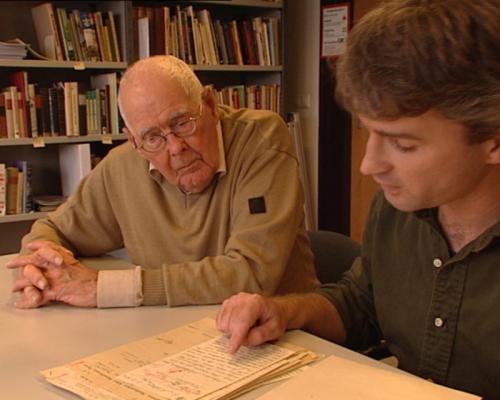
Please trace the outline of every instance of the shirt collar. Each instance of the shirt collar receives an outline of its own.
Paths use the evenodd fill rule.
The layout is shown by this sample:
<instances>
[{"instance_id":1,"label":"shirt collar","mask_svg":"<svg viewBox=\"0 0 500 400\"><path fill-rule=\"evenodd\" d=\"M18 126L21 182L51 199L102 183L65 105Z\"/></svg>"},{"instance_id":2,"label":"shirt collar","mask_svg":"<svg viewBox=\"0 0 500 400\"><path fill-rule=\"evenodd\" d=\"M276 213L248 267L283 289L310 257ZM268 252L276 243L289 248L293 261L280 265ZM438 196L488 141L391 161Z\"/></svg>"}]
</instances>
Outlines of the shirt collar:
<instances>
[{"instance_id":1,"label":"shirt collar","mask_svg":"<svg viewBox=\"0 0 500 400\"><path fill-rule=\"evenodd\" d=\"M486 247L496 238L500 238L500 221L489 228L475 239L464 247L459 253L463 252L466 254L472 251L480 251ZM431 209L425 209L414 212L414 214L417 218L422 220L428 223L442 235L443 235L438 219L438 208L433 208Z\"/></svg>"}]
</instances>

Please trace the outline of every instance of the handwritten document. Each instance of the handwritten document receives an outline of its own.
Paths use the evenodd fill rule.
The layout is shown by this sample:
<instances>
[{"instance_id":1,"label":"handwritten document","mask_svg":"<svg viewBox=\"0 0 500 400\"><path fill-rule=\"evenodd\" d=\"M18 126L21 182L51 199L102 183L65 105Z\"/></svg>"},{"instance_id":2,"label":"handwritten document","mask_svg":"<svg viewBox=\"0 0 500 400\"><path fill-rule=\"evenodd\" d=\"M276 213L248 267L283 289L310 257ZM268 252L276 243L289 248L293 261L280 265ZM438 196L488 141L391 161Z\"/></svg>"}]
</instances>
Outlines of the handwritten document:
<instances>
[{"instance_id":1,"label":"handwritten document","mask_svg":"<svg viewBox=\"0 0 500 400\"><path fill-rule=\"evenodd\" d=\"M48 382L77 394L85 399L126 400L190 400L201 399L205 400L230 399L237 395L278 376L309 363L316 358L315 354L305 349L285 343L267 344L252 348L242 348L234 355L227 352L227 338L215 329L215 322L210 319L204 319L156 336L142 340L41 372Z\"/></svg>"}]
</instances>

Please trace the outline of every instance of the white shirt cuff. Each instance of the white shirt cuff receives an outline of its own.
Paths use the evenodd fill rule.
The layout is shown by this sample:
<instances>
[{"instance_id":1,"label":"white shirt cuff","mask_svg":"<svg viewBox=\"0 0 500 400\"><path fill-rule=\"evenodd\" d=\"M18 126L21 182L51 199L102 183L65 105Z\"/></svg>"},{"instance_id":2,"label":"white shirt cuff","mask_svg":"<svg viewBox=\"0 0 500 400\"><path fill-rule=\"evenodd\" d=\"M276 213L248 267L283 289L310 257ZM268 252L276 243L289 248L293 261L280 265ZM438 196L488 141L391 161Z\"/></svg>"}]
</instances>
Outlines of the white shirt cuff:
<instances>
[{"instance_id":1,"label":"white shirt cuff","mask_svg":"<svg viewBox=\"0 0 500 400\"><path fill-rule=\"evenodd\" d=\"M140 306L143 300L142 289L141 267L137 266L134 268L123 270L100 270L98 274L97 287L97 308L123 307L133 307Z\"/></svg>"}]
</instances>

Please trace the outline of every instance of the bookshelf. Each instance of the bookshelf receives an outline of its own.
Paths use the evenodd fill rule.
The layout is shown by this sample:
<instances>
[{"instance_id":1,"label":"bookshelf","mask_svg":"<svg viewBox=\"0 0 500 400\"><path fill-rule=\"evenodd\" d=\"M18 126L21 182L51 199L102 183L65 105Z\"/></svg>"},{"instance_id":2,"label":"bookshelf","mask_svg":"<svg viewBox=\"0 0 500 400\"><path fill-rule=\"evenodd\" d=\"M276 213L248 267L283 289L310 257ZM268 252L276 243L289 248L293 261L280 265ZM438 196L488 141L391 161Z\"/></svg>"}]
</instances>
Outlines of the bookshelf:
<instances>
[{"instance_id":1,"label":"bookshelf","mask_svg":"<svg viewBox=\"0 0 500 400\"><path fill-rule=\"evenodd\" d=\"M254 107L249 94L256 88L263 91L261 96L270 96L272 105L262 103L260 107L272 109L285 117L284 100L284 39L283 30L285 15L285 5L283 1L245 0L211 1L166 1L160 2L132 1L132 22L129 26L132 42L129 48L130 59L135 59L145 55L172 54L182 59L191 65L203 84L211 84L219 92L237 89L243 85L246 96L243 106ZM218 101L239 108L231 103L227 103L226 98L221 93Z\"/></svg>"},{"instance_id":2,"label":"bookshelf","mask_svg":"<svg viewBox=\"0 0 500 400\"><path fill-rule=\"evenodd\" d=\"M126 28L130 3L113 1L89 2L56 1L51 3L55 12L57 8L63 8L69 12L74 9L85 11L112 11L116 25L117 37L120 38L118 51L124 56L119 60L100 61L80 58L59 60L25 59L4 59L0 57L0 88L3 89L11 85L11 76L19 71L25 71L29 83L36 84L41 87L50 87L56 82L75 81L89 89L92 76L114 73L119 74L128 66L126 50L127 33ZM17 160L25 160L31 168L31 192L33 196L44 195L61 195L62 191L59 153L61 146L89 144L91 151L100 155L106 154L109 149L125 140L124 135L115 130L112 134L89 134L87 130L76 136L66 136L67 130L62 130L57 134L41 134L34 138L31 127L21 135L0 138L0 163L10 166ZM44 3L29 1L7 1L0 3L0 40L4 41L19 38L33 47L37 52L41 52L31 12L31 8ZM46 212L37 212L33 206L31 211L0 216L0 254L14 252L19 249L20 239L29 229L33 221L46 215Z\"/></svg>"},{"instance_id":3,"label":"bookshelf","mask_svg":"<svg viewBox=\"0 0 500 400\"><path fill-rule=\"evenodd\" d=\"M27 59L17 60L0 58L0 89L10 85L9 76L18 71L26 71L29 83L36 83L41 86L49 86L56 82L76 81L88 86L94 75L117 73L117 80L126 67L138 58L136 21L134 14L135 7L168 7L174 17L177 10L192 6L195 13L201 10L207 10L212 18L223 22L249 20L260 17L266 24L278 20L278 29L274 31L276 43L280 46L279 51L274 50L274 60L250 65L243 60L239 65L235 63L222 63L211 64L194 62L190 63L203 84L212 84L217 91L227 87L269 86L280 87L275 94L276 111L285 116L284 102L285 94L283 85L285 72L284 61L283 31L285 12L285 1L245 0L219 0L211 1L196 0L192 1L54 1L50 2L58 18L56 8L64 8L69 15L72 10L107 13L112 10L118 40L117 44L120 60L104 61L76 59L68 60L68 54L62 49L63 59ZM61 175L59 167L59 148L64 145L89 144L92 151L103 157L111 147L122 143L125 139L124 135L118 132L103 135L86 131L77 136L53 135L34 138L28 133L26 137L0 138L0 162L10 166L16 160L25 160L32 166L31 181L31 191L33 195L61 194ZM37 51L41 52L30 8L43 4L43 1L0 1L0 41L19 38L28 43ZM0 216L0 254L15 252L19 249L20 240L35 220L47 214L34 211ZM166 52L151 52L150 55L162 54Z\"/></svg>"}]
</instances>

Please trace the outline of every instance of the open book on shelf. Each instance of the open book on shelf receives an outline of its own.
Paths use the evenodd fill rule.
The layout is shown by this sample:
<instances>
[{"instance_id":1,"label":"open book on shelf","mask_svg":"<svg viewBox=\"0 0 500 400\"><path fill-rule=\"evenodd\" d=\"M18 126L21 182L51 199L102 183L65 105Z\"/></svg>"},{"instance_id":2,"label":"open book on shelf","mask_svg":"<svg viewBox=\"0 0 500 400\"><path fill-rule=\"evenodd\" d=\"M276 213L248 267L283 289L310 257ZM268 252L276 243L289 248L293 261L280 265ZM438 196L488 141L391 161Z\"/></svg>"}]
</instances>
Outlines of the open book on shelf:
<instances>
[{"instance_id":1,"label":"open book on shelf","mask_svg":"<svg viewBox=\"0 0 500 400\"><path fill-rule=\"evenodd\" d=\"M208 400L231 399L307 364L316 359L318 355L308 350L283 341L251 348L243 347L235 354L230 354L227 350L227 338L215 329L215 320L206 318L155 336L134 342L54 368L40 372L48 382L74 393L86 399L105 398L110 400L131 399L163 400L174 399L192 400L199 399Z\"/></svg>"}]
</instances>

